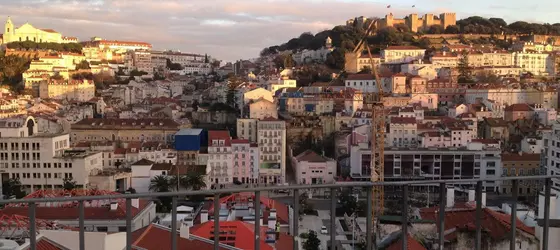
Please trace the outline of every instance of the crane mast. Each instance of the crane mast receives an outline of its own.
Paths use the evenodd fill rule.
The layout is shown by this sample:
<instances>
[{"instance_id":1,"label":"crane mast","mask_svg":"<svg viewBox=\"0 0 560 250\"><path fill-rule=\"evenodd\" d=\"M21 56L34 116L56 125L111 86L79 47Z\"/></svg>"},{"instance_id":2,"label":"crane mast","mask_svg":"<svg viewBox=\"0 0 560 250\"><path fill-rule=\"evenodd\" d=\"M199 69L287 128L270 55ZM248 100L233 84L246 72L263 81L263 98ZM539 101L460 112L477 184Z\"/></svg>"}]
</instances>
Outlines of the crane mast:
<instances>
[{"instance_id":1,"label":"crane mast","mask_svg":"<svg viewBox=\"0 0 560 250\"><path fill-rule=\"evenodd\" d=\"M359 41L353 52L355 56L360 57L365 47L367 51L370 62L372 73L376 82L378 89L377 93L363 93L363 97L364 105L370 107L372 111L371 136L371 151L370 180L373 182L384 182L384 157L385 135L386 126L385 123L385 115L383 99L384 92L382 84L367 41L368 36L372 33L375 27L374 22L371 22L366 30L364 37ZM378 217L384 213L384 186L374 186L372 190L373 205L371 210L373 222L379 230L379 224L374 222Z\"/></svg>"}]
</instances>

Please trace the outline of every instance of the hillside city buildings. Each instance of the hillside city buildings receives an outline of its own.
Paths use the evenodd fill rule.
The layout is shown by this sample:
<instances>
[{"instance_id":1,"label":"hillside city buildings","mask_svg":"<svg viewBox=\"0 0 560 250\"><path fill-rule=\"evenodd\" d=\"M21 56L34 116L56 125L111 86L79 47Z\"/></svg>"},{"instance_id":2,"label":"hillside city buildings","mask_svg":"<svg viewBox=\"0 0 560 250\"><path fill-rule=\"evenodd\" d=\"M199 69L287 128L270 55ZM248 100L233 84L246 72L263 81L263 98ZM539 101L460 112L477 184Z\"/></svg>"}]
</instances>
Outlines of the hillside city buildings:
<instances>
[{"instance_id":1,"label":"hillside city buildings","mask_svg":"<svg viewBox=\"0 0 560 250\"><path fill-rule=\"evenodd\" d=\"M371 180L372 150L372 125L375 115L370 104L371 97L383 92L384 115L384 178L388 181L479 179L496 179L482 183L482 224L488 234L488 249L509 244L506 233L511 229L511 204L500 202L515 192L531 204L514 228L524 249L537 249L542 243L543 193L541 180L522 181L516 191L513 181L498 178L559 174L560 170L560 141L558 67L560 46L535 36L527 41L515 38L507 50L490 45L464 44L457 35L447 33L445 37L422 36L434 40L430 49L409 45L384 46L371 57L361 52L347 52L345 72L328 68L330 54L336 50L332 37L322 38L317 50L290 50L252 60L241 60L223 65L212 56L168 50L154 50L152 44L140 41L108 40L96 37L80 42L81 52L9 48L11 42L60 43L78 43L77 39L63 36L52 30L35 28L28 23L16 28L8 17L0 44L6 55L27 58L29 62L22 74L18 88L0 87L0 177L4 199L114 195L129 192L140 193L215 189L227 192L234 188L280 186L278 193L261 192L259 199L252 193L231 193L211 202L205 197L187 197L179 202L177 232L171 232L171 211L163 199L131 199L133 248L153 250L172 248L168 238L177 233L180 249L214 249L214 220L220 220L220 249L251 249L256 235L263 249L291 249L296 230L291 222L301 219L299 233L309 230L323 231L323 221L330 219L322 200L329 197L330 190L298 190L318 212L312 217L283 202L289 194L283 186L328 184ZM121 249L126 245L126 199L106 200L85 203L86 246L95 248L97 243ZM476 211L473 184L446 186L445 213L446 247L469 250L474 239L471 223ZM77 249L77 203L35 203L39 232L37 241L67 249ZM416 239L420 238L435 243L438 184L421 184L411 188L411 194L421 205L411 203L410 246L426 250ZM407 26L411 31L426 31L435 25L444 28L457 24L455 13L444 13L438 16L411 14L403 19L394 18L392 14L376 21L377 27ZM3 206L4 221L17 221L11 228L22 235L7 237L0 232L0 239L18 240L18 249L28 249L29 206ZM392 215L379 219L380 234L376 240L382 249L398 249L400 228ZM357 220L350 214L336 215L348 228L337 225L336 236L360 241L365 238L363 218L356 212ZM277 68L278 55L291 55L295 66L285 69ZM399 202L398 188L387 188L387 204ZM467 84L459 80L459 67L467 67L473 80ZM364 200L363 191L355 194L337 193L338 198L353 194L361 207ZM362 17L349 20L348 25L363 25L370 20ZM552 178L554 208L560 182ZM319 233L321 247L326 250L328 233ZM369 71L373 64L379 75L379 82ZM254 232L254 222L260 223L262 231ZM552 249L560 248L551 241Z\"/></svg>"}]
</instances>

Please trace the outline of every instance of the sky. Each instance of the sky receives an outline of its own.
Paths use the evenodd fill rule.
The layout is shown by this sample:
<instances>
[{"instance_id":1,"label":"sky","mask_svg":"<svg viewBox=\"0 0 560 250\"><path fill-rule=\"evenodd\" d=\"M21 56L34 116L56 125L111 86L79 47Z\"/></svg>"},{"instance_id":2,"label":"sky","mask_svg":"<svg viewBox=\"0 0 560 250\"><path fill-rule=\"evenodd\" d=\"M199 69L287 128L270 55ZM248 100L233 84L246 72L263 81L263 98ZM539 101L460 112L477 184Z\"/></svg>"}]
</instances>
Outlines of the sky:
<instances>
[{"instance_id":1,"label":"sky","mask_svg":"<svg viewBox=\"0 0 560 250\"><path fill-rule=\"evenodd\" d=\"M546 22L553 23L560 22L558 15L560 7L560 1L552 0L529 1L523 0L405 0L392 1L386 0L142 0L0 0L0 22L10 16L15 24L19 26L27 22L38 28L51 28L67 36L75 36L83 41L95 36L110 40L123 40L142 41L152 43L154 49L169 49L192 53L207 53L215 58L226 61L255 58L262 49L269 46L281 44L305 32L316 33L344 23L348 19L358 16L379 17L391 12L400 18L409 13L429 13L456 12L458 19L474 15L503 18L508 22L520 20L541 23Z\"/></svg>"}]
</instances>

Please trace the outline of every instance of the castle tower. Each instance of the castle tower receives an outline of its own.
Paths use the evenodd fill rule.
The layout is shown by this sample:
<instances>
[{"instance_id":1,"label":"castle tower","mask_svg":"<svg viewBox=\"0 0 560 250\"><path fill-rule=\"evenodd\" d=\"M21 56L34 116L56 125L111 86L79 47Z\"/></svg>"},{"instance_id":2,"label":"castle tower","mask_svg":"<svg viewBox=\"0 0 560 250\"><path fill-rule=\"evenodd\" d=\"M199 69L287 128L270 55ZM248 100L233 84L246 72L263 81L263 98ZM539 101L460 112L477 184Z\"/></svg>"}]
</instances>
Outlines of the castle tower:
<instances>
[{"instance_id":1,"label":"castle tower","mask_svg":"<svg viewBox=\"0 0 560 250\"><path fill-rule=\"evenodd\" d=\"M3 36L3 43L8 43L13 41L14 30L14 26L10 17L9 16L5 24L5 28Z\"/></svg>"},{"instance_id":2,"label":"castle tower","mask_svg":"<svg viewBox=\"0 0 560 250\"><path fill-rule=\"evenodd\" d=\"M393 22L394 18L392 13L388 13L390 14L386 15L385 20L386 23L384 24L386 24L385 27L393 27Z\"/></svg>"},{"instance_id":3,"label":"castle tower","mask_svg":"<svg viewBox=\"0 0 560 250\"><path fill-rule=\"evenodd\" d=\"M454 13L444 13L440 14L441 25L442 25L444 29L448 27L449 26L456 25L456 14Z\"/></svg>"},{"instance_id":4,"label":"castle tower","mask_svg":"<svg viewBox=\"0 0 560 250\"><path fill-rule=\"evenodd\" d=\"M418 14L410 14L408 20L409 18L408 23L409 29L413 32L417 32L418 30Z\"/></svg>"},{"instance_id":5,"label":"castle tower","mask_svg":"<svg viewBox=\"0 0 560 250\"><path fill-rule=\"evenodd\" d=\"M424 28L427 29L431 26L434 25L434 15L432 14L425 14L424 19Z\"/></svg>"},{"instance_id":6,"label":"castle tower","mask_svg":"<svg viewBox=\"0 0 560 250\"><path fill-rule=\"evenodd\" d=\"M329 37L326 38L325 47L329 49L332 48L332 39Z\"/></svg>"}]
</instances>

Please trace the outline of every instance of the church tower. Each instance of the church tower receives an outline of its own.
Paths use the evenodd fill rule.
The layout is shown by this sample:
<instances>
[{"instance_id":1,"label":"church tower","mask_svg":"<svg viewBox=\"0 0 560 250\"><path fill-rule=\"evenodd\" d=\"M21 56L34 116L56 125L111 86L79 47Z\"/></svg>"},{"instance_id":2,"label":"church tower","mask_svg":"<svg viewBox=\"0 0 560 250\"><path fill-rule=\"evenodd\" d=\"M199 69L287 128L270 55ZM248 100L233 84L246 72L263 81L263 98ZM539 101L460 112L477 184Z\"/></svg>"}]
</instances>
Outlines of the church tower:
<instances>
[{"instance_id":1,"label":"church tower","mask_svg":"<svg viewBox=\"0 0 560 250\"><path fill-rule=\"evenodd\" d=\"M331 36L327 37L325 43L325 47L328 49L332 48L332 39L329 37Z\"/></svg>"},{"instance_id":2,"label":"church tower","mask_svg":"<svg viewBox=\"0 0 560 250\"><path fill-rule=\"evenodd\" d=\"M3 37L3 43L8 43L13 41L13 35L15 34L14 30L14 26L12 22L10 17L9 16L6 22Z\"/></svg>"}]
</instances>

